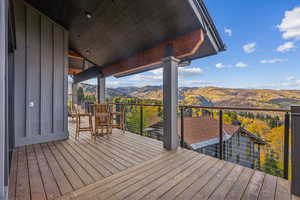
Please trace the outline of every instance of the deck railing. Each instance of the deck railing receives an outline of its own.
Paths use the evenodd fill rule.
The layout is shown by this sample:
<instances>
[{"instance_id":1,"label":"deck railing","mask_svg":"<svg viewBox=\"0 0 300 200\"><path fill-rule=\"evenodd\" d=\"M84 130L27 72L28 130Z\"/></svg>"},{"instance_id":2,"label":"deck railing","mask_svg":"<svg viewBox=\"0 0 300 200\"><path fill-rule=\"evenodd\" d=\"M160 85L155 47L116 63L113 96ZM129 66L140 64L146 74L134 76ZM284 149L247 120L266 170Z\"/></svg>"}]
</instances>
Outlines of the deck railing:
<instances>
[{"instance_id":1,"label":"deck railing","mask_svg":"<svg viewBox=\"0 0 300 200\"><path fill-rule=\"evenodd\" d=\"M288 179L291 174L290 155L290 123L291 111L287 109L252 108L234 107L217 107L180 105L178 108L178 127L179 139L181 147L188 148L196 151L202 153L259 170L281 177ZM117 110L119 106L124 106L125 110L125 126L127 131L148 137L163 140L163 105L125 103L114 103ZM195 144L190 145L191 130L192 128L195 134L203 134L203 131L198 133L192 125L198 122L191 122L191 120L202 118L209 118L215 121L209 125L210 132L198 137L206 139ZM93 112L92 105L85 105L86 112ZM239 127L237 134L228 131ZM213 136L207 135L212 134Z\"/></svg>"},{"instance_id":2,"label":"deck railing","mask_svg":"<svg viewBox=\"0 0 300 200\"><path fill-rule=\"evenodd\" d=\"M288 179L290 174L290 123L291 111L287 109L251 108L235 107L218 107L196 106L180 106L181 128L181 146L185 147L185 131L190 127L185 127L184 119L187 112L191 115L195 117L199 116L199 112L205 113L218 121L218 143L216 147L209 152L209 149L204 152L210 155L215 154L215 157L244 165L253 168L264 171L271 174ZM247 135L254 136L254 141L259 144L254 147L250 147L251 152L256 148L256 153L252 152L255 163L251 163L253 158L246 158L245 153L249 150L247 145L251 145L248 140L239 139L239 144L235 146L235 150L230 149L230 144L232 141L227 142L228 139L224 133L226 130L226 126L232 126L230 125L240 126ZM239 156L237 161L231 158L232 151Z\"/></svg>"}]
</instances>

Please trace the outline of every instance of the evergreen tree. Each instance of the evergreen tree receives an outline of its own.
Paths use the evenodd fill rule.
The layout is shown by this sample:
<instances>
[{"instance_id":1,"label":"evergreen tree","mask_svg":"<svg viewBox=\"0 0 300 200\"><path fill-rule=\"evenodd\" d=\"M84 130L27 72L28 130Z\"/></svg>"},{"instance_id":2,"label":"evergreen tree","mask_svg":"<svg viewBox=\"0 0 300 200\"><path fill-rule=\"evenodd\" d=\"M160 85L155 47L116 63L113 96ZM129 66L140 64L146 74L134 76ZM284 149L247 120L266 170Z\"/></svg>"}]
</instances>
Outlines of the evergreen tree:
<instances>
[{"instance_id":1,"label":"evergreen tree","mask_svg":"<svg viewBox=\"0 0 300 200\"><path fill-rule=\"evenodd\" d=\"M78 104L82 104L83 103L85 98L83 88L81 87L79 87L77 91Z\"/></svg>"},{"instance_id":2,"label":"evergreen tree","mask_svg":"<svg viewBox=\"0 0 300 200\"><path fill-rule=\"evenodd\" d=\"M278 167L278 162L275 158L274 156L274 152L269 152L271 153L267 153L266 158L264 165L264 171L269 174L277 176L282 176L282 172L281 171Z\"/></svg>"}]
</instances>

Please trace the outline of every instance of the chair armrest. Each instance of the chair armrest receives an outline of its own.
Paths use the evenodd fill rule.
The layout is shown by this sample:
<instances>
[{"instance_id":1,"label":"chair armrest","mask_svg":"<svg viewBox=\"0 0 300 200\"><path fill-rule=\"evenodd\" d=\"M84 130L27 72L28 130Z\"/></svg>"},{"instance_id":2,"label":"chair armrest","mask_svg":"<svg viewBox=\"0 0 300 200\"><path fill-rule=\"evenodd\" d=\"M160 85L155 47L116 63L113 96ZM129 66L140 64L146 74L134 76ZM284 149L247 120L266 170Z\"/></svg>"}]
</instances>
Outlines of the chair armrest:
<instances>
[{"instance_id":1,"label":"chair armrest","mask_svg":"<svg viewBox=\"0 0 300 200\"><path fill-rule=\"evenodd\" d=\"M78 116L83 117L87 117L92 116L92 114L86 113L82 113L78 114Z\"/></svg>"}]
</instances>

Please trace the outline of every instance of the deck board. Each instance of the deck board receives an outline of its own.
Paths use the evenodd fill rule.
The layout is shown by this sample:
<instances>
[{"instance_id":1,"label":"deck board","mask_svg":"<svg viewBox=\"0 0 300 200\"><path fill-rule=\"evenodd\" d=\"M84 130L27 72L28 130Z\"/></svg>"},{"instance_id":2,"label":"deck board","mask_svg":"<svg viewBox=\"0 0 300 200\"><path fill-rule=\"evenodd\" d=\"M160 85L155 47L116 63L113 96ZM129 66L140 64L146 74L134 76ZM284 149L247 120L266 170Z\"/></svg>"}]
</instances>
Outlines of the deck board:
<instances>
[{"instance_id":1,"label":"deck board","mask_svg":"<svg viewBox=\"0 0 300 200\"><path fill-rule=\"evenodd\" d=\"M236 182L243 171L243 167L238 165L237 164L234 168L222 183L222 184L219 185L219 187L217 187L215 191L209 198L209 200L212 200L225 199L227 194L230 190L232 187Z\"/></svg>"},{"instance_id":2,"label":"deck board","mask_svg":"<svg viewBox=\"0 0 300 200\"><path fill-rule=\"evenodd\" d=\"M42 149L48 162L52 172L54 176L57 181L56 181L62 194L65 194L72 191L73 189L73 188L62 170L59 165L49 148L50 147L46 144L42 144ZM30 147L29 145L28 149ZM35 175L34 173L33 176ZM36 174L38 174L37 172Z\"/></svg>"},{"instance_id":3,"label":"deck board","mask_svg":"<svg viewBox=\"0 0 300 200\"><path fill-rule=\"evenodd\" d=\"M66 160L77 174L83 182L85 185L90 184L94 182L94 180L90 174L75 158L79 156L77 155L73 155L66 150L60 142L54 142L54 144L61 153Z\"/></svg>"},{"instance_id":4,"label":"deck board","mask_svg":"<svg viewBox=\"0 0 300 200\"><path fill-rule=\"evenodd\" d=\"M215 190L220 186L223 181L227 176L233 169L234 168L234 164L230 164L232 165L227 165L214 176L201 190L197 192L197 194L191 199L208 199ZM227 184L226 182L223 184Z\"/></svg>"},{"instance_id":5,"label":"deck board","mask_svg":"<svg viewBox=\"0 0 300 200\"><path fill-rule=\"evenodd\" d=\"M18 158L17 176L16 191L16 200L22 200L20 199L27 200L31 199L30 192L30 188L28 187L29 183L29 176L27 160L26 152L25 147L24 148L20 148L17 150Z\"/></svg>"},{"instance_id":6,"label":"deck board","mask_svg":"<svg viewBox=\"0 0 300 200\"><path fill-rule=\"evenodd\" d=\"M73 169L68 163L65 159L61 154L53 143L49 143L48 145L51 151L55 157L55 158L62 169L64 173L67 177L69 181L74 189L78 189L84 186L84 184L83 182Z\"/></svg>"},{"instance_id":7,"label":"deck board","mask_svg":"<svg viewBox=\"0 0 300 200\"><path fill-rule=\"evenodd\" d=\"M8 195L10 198L10 200L15 200L16 198L16 190L17 180L17 176L18 170L17 172L18 162L18 153L14 152L12 155L11 165L11 169L9 170L11 170L10 175Z\"/></svg>"},{"instance_id":8,"label":"deck board","mask_svg":"<svg viewBox=\"0 0 300 200\"><path fill-rule=\"evenodd\" d=\"M199 179L206 174L207 171L217 163L217 160L213 159L210 160L206 162L204 166L199 169L194 173L187 177L165 193L161 195L159 199L165 200L172 199L179 195L183 192L194 182Z\"/></svg>"},{"instance_id":9,"label":"deck board","mask_svg":"<svg viewBox=\"0 0 300 200\"><path fill-rule=\"evenodd\" d=\"M52 171L46 158L42 151L41 147L38 143L37 145L33 145L34 150L36 154L40 170L44 188L47 198L48 199L54 199L60 196L61 194L57 184L57 181L53 175Z\"/></svg>"},{"instance_id":10,"label":"deck board","mask_svg":"<svg viewBox=\"0 0 300 200\"><path fill-rule=\"evenodd\" d=\"M241 199L250 181L250 180L254 173L254 171L248 168L244 168L243 171L243 173L241 174L236 182L228 193L225 198L227 200L236 200Z\"/></svg>"},{"instance_id":11,"label":"deck board","mask_svg":"<svg viewBox=\"0 0 300 200\"><path fill-rule=\"evenodd\" d=\"M31 192L31 198L34 199L46 200L46 196L43 185L42 178L41 179L39 168L35 154L31 145L26 148L28 164L29 179ZM71 190L67 191L70 192Z\"/></svg>"},{"instance_id":12,"label":"deck board","mask_svg":"<svg viewBox=\"0 0 300 200\"><path fill-rule=\"evenodd\" d=\"M265 175L263 172L255 171L254 175L253 175L247 188L244 194L243 195L242 200L254 200L258 199L258 197L264 181Z\"/></svg>"},{"instance_id":13,"label":"deck board","mask_svg":"<svg viewBox=\"0 0 300 200\"><path fill-rule=\"evenodd\" d=\"M277 200L286 199L300 199L291 195L290 190L290 182L280 178L234 164L181 148L173 151L167 151L163 149L162 142L131 133L123 133L116 129L110 137L97 138L96 143L92 142L89 134L81 134L78 141L74 138L74 124L70 124L69 131L71 136L68 140L26 146L16 149L13 154L9 190L9 199L48 200L54 199L65 200L78 200L99 199L112 200L116 199L139 200L148 200L161 199L166 200L179 199L195 199L224 200L247 199L264 200L273 199Z\"/></svg>"}]
</instances>

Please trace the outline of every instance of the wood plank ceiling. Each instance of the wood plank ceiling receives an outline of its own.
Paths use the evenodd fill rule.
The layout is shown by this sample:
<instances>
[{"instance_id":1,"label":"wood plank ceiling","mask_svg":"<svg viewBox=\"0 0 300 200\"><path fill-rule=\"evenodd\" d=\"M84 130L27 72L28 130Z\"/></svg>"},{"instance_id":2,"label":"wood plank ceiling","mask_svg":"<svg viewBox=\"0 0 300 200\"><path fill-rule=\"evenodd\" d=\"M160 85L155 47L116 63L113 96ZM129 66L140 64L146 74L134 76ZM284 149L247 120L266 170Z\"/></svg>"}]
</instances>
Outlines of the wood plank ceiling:
<instances>
[{"instance_id":1,"label":"wood plank ceiling","mask_svg":"<svg viewBox=\"0 0 300 200\"><path fill-rule=\"evenodd\" d=\"M99 72L105 76L108 76L125 71L129 69L148 65L154 61L150 59L149 63L142 62L128 65L128 59L132 64L133 56L137 59L137 55L145 54L152 48L157 47L163 43L167 46L169 41L175 41L180 37L191 37L191 34L204 29L190 4L192 2L203 2L199 0L132 0L54 0L50 1L36 0L25 0L29 3L69 30L69 48L78 55L77 58L71 56L69 60L70 63L71 73L76 73L83 69L83 58L88 61L88 66L99 66ZM206 41L201 41L202 47L201 55L195 51L193 56L185 56L191 59L216 53L211 43ZM180 42L183 49L181 55L185 54L187 49L192 49L199 43L203 36L196 35L191 40L199 39L195 44L188 46L185 38Z\"/></svg>"}]
</instances>

